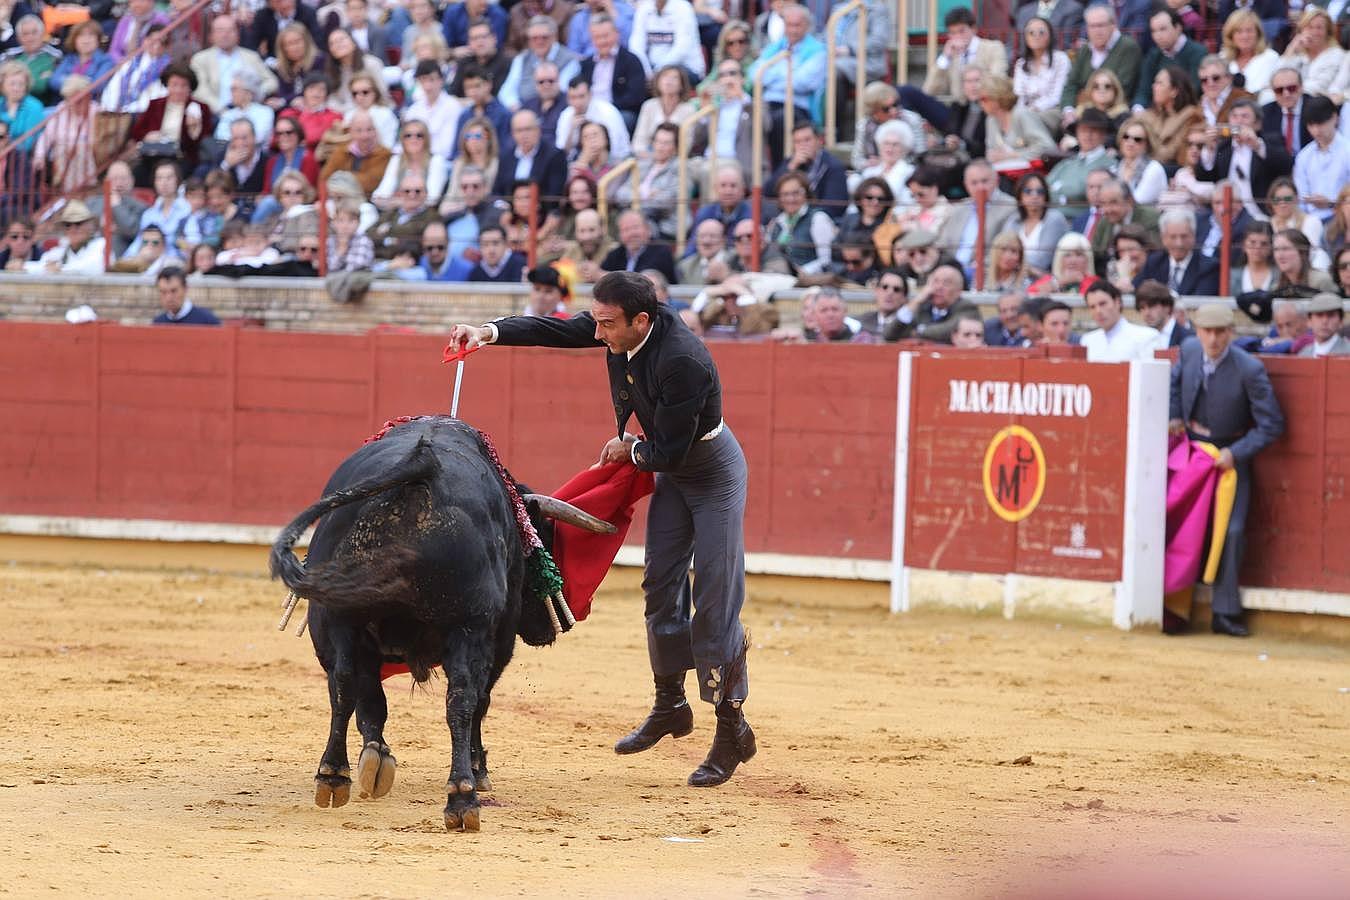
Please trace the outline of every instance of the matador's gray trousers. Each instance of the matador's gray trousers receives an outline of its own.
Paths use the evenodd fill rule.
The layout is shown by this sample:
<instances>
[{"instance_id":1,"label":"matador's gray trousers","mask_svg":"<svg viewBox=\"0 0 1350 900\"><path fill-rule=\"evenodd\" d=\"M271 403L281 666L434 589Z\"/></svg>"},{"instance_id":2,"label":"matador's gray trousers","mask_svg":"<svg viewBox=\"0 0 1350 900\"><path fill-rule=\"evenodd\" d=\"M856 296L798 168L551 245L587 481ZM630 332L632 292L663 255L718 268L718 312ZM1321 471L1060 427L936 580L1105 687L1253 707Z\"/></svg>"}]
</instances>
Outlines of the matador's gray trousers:
<instances>
[{"instance_id":1,"label":"matador's gray trousers","mask_svg":"<svg viewBox=\"0 0 1350 900\"><path fill-rule=\"evenodd\" d=\"M739 618L745 594L743 522L746 498L747 467L741 446L726 426L715 439L695 442L682 467L674 473L657 473L648 518L643 588L646 600L646 621L650 661L655 676L670 676L696 668L702 700L714 703L747 698L748 679L742 657L745 639ZM692 607L688 571L692 556L694 571ZM723 683L728 673L735 683Z\"/></svg>"}]
</instances>

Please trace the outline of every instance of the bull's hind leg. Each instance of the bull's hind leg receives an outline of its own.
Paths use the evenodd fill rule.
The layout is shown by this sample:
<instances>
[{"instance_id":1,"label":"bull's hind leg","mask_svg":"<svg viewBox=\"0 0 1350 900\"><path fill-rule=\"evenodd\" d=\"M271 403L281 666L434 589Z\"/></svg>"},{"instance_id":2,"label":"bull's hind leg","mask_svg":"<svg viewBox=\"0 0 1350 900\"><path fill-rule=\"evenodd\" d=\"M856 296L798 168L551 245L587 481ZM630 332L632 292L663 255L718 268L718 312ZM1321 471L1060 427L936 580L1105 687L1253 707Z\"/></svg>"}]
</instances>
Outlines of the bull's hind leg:
<instances>
[{"instance_id":1,"label":"bull's hind leg","mask_svg":"<svg viewBox=\"0 0 1350 900\"><path fill-rule=\"evenodd\" d=\"M490 648L486 642L476 643L472 639L473 629L465 628L457 633L447 648L443 664L448 681L447 698L447 722L451 732L452 746L451 772L447 785L448 797L444 817L447 830L478 831L480 826L480 807L477 795L471 748L476 714L487 690L490 671Z\"/></svg>"},{"instance_id":2,"label":"bull's hind leg","mask_svg":"<svg viewBox=\"0 0 1350 900\"><path fill-rule=\"evenodd\" d=\"M490 701L490 690L485 690L479 705L474 715L471 739L471 764L477 792L482 793L488 793L492 791L492 785L487 766L487 752L483 744L481 729L483 719L487 712Z\"/></svg>"},{"instance_id":3,"label":"bull's hind leg","mask_svg":"<svg viewBox=\"0 0 1350 900\"><path fill-rule=\"evenodd\" d=\"M357 780L362 798L379 798L389 794L395 779L396 761L384 739L383 731L387 718L387 703L380 676L382 658L377 648L363 646L359 654L356 675L356 712L357 726L364 744L357 763Z\"/></svg>"},{"instance_id":4,"label":"bull's hind leg","mask_svg":"<svg viewBox=\"0 0 1350 900\"><path fill-rule=\"evenodd\" d=\"M309 615L316 652L328 676L331 716L328 740L315 777L315 804L323 808L344 806L350 799L351 788L350 767L346 745L348 728L356 703L357 689L355 669L355 628L316 611L312 605Z\"/></svg>"}]
</instances>

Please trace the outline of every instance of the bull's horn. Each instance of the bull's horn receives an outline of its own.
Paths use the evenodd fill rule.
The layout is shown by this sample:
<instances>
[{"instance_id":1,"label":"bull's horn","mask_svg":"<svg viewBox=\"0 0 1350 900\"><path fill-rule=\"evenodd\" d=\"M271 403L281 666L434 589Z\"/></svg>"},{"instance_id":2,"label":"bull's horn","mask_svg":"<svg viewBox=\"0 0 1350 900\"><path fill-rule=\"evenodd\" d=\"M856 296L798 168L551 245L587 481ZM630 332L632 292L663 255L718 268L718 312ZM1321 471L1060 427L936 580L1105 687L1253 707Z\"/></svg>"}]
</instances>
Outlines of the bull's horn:
<instances>
[{"instance_id":1,"label":"bull's horn","mask_svg":"<svg viewBox=\"0 0 1350 900\"><path fill-rule=\"evenodd\" d=\"M602 520L566 502L548 495L530 493L523 496L525 502L534 501L543 515L549 518L564 522L594 533L612 534L617 531L616 526Z\"/></svg>"}]
</instances>

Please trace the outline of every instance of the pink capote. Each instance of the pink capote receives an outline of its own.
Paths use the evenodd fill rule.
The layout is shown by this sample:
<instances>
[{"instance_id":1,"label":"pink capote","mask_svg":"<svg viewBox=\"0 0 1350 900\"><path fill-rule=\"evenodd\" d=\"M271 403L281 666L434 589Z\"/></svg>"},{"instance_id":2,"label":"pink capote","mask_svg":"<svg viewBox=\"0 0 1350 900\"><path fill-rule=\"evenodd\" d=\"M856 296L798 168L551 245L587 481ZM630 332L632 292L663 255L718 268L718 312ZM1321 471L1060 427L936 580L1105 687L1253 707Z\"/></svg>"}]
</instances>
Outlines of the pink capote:
<instances>
[{"instance_id":1,"label":"pink capote","mask_svg":"<svg viewBox=\"0 0 1350 900\"><path fill-rule=\"evenodd\" d=\"M1221 473L1215 466L1213 458L1182 434L1169 437L1168 474L1166 509L1166 537L1164 591L1168 593L1191 587L1197 581L1207 550L1205 539L1214 502L1214 496Z\"/></svg>"}]
</instances>

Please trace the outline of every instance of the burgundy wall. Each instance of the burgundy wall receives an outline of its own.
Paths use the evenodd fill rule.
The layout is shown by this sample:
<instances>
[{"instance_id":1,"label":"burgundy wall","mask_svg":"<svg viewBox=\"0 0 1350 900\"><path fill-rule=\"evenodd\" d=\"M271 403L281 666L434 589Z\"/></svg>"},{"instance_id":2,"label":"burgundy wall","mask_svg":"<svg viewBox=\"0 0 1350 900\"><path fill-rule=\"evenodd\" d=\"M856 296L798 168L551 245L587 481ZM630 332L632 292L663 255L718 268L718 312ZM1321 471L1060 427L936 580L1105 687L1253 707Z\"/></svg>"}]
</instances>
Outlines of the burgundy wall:
<instances>
[{"instance_id":1,"label":"burgundy wall","mask_svg":"<svg viewBox=\"0 0 1350 900\"><path fill-rule=\"evenodd\" d=\"M280 524L316 498L331 470L385 420L400 415L448 411L453 369L439 363L442 338L391 334L345 336L240 330L0 323L0 509L1 513ZM894 346L723 345L714 348L726 392L726 420L745 446L751 473L746 535L748 550L884 560L890 556L897 366ZM1350 592L1350 558L1337 538L1350 532L1344 482L1350 465L1350 360L1316 361L1275 359L1269 365L1290 422L1288 437L1258 460L1257 495L1249 534L1250 584ZM614 431L600 353L493 348L467 360L460 415L492 435L512 473L537 489L551 489L591 462ZM640 525L629 542L641 542Z\"/></svg>"}]
</instances>

